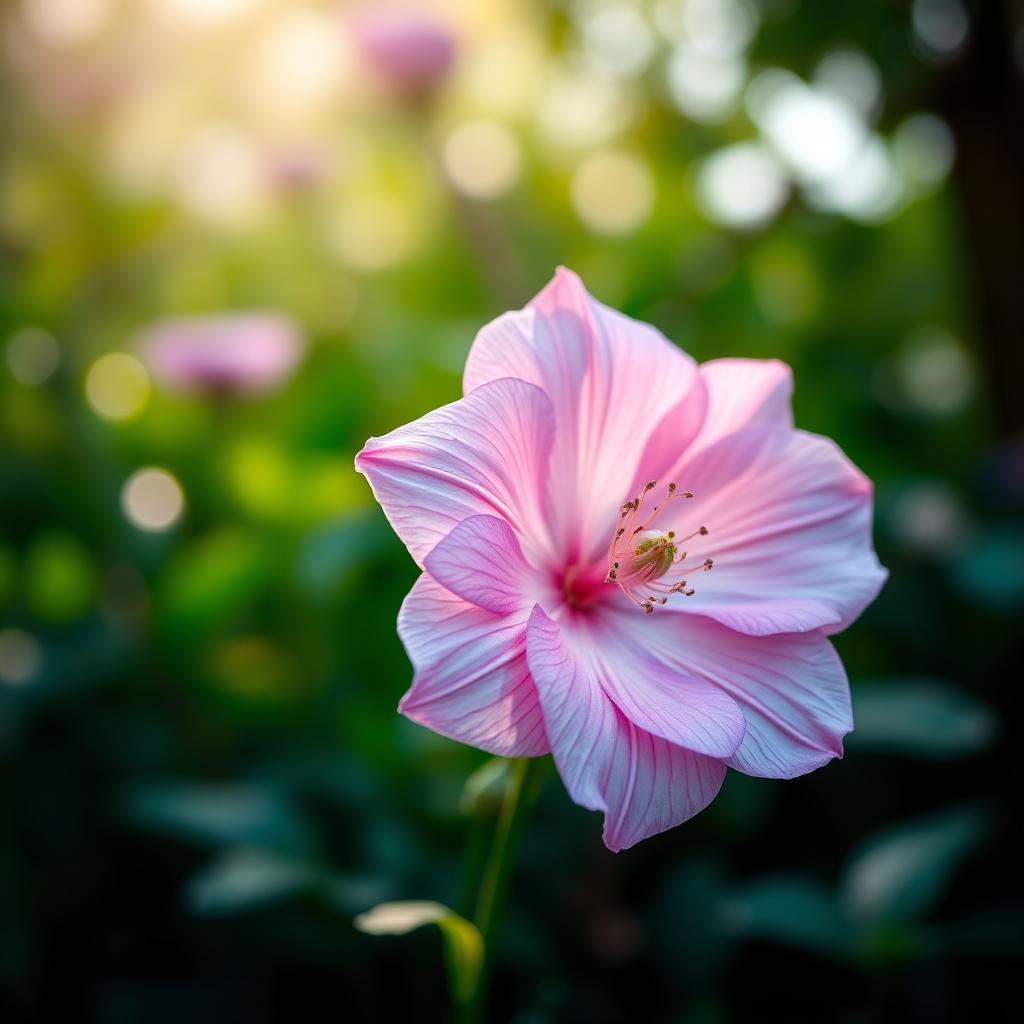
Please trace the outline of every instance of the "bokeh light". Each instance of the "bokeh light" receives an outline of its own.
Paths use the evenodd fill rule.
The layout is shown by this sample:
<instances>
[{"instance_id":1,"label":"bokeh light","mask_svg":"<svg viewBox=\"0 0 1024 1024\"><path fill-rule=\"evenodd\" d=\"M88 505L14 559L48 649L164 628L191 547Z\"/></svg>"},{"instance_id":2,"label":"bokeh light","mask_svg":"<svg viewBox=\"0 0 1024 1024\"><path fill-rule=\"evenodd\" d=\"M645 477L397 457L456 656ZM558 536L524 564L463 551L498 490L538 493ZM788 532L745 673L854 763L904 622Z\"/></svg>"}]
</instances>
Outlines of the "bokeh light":
<instances>
[{"instance_id":1,"label":"bokeh light","mask_svg":"<svg viewBox=\"0 0 1024 1024\"><path fill-rule=\"evenodd\" d=\"M272 116L286 122L289 117L307 116L313 110L325 107L337 96L352 59L344 47L344 37L334 18L310 9L297 8L293 11L282 13L264 28L246 66L246 84L250 101L263 116Z\"/></svg>"},{"instance_id":2,"label":"bokeh light","mask_svg":"<svg viewBox=\"0 0 1024 1024\"><path fill-rule=\"evenodd\" d=\"M583 161L572 177L571 196L574 209L585 223L596 232L613 235L635 231L649 216L653 207L655 190L651 172L641 159L631 154L611 151L593 154Z\"/></svg>"},{"instance_id":3,"label":"bokeh light","mask_svg":"<svg viewBox=\"0 0 1024 1024\"><path fill-rule=\"evenodd\" d=\"M515 183L520 172L521 160L519 146L511 131L498 122L480 120L463 123L453 130L444 141L442 156L445 171L452 184L466 196L476 199L493 199L508 191Z\"/></svg>"},{"instance_id":4,"label":"bokeh light","mask_svg":"<svg viewBox=\"0 0 1024 1024\"><path fill-rule=\"evenodd\" d=\"M124 484L121 493L121 505L123 513L130 523L141 530L156 532L166 530L176 523L184 511L184 494L178 481L166 470L156 467L147 467L134 472Z\"/></svg>"},{"instance_id":5,"label":"bokeh light","mask_svg":"<svg viewBox=\"0 0 1024 1024\"><path fill-rule=\"evenodd\" d=\"M746 79L746 66L743 60L732 55L709 54L678 48L673 52L666 65L666 79L669 92L677 108L692 120L706 124L716 124L726 120L734 113Z\"/></svg>"},{"instance_id":6,"label":"bokeh light","mask_svg":"<svg viewBox=\"0 0 1024 1024\"><path fill-rule=\"evenodd\" d=\"M961 498L953 488L941 481L916 482L905 489L897 500L892 520L892 527L901 544L914 551L933 556L950 556L969 541L968 517Z\"/></svg>"},{"instance_id":7,"label":"bokeh light","mask_svg":"<svg viewBox=\"0 0 1024 1024\"><path fill-rule=\"evenodd\" d=\"M813 78L814 86L835 96L850 104L865 117L871 117L876 111L881 101L883 92L881 73L877 65L866 55L855 50L841 49L827 54L816 67Z\"/></svg>"},{"instance_id":8,"label":"bokeh light","mask_svg":"<svg viewBox=\"0 0 1024 1024\"><path fill-rule=\"evenodd\" d=\"M60 352L56 341L51 334L38 328L26 327L18 330L8 339L6 351L7 364L12 376L20 383L31 386L42 384L52 376L60 363Z\"/></svg>"},{"instance_id":9,"label":"bokeh light","mask_svg":"<svg viewBox=\"0 0 1024 1024\"><path fill-rule=\"evenodd\" d=\"M788 195L788 182L780 163L768 149L758 143L739 143L712 154L699 165L696 178L697 198L703 212L712 220L731 227L750 229L758 227L770 221L782 207Z\"/></svg>"},{"instance_id":10,"label":"bokeh light","mask_svg":"<svg viewBox=\"0 0 1024 1024\"><path fill-rule=\"evenodd\" d=\"M808 188L804 194L811 203L818 208L842 213L854 219L869 222L880 221L892 215L898 208L903 196L903 184L888 147L880 138L872 137L863 146L855 158L839 172Z\"/></svg>"},{"instance_id":11,"label":"bokeh light","mask_svg":"<svg viewBox=\"0 0 1024 1024\"><path fill-rule=\"evenodd\" d=\"M844 99L823 90L813 89L789 73L771 71L762 73L751 83L749 105L752 116L773 148L803 182L817 182L841 172L851 164L865 142L866 129L856 110Z\"/></svg>"},{"instance_id":12,"label":"bokeh light","mask_svg":"<svg viewBox=\"0 0 1024 1024\"><path fill-rule=\"evenodd\" d=\"M154 12L172 21L203 26L231 20L263 4L266 0L145 0Z\"/></svg>"},{"instance_id":13,"label":"bokeh light","mask_svg":"<svg viewBox=\"0 0 1024 1024\"><path fill-rule=\"evenodd\" d=\"M89 368L85 381L86 396L93 410L103 418L118 422L131 420L139 415L146 406L150 393L150 382L148 374L140 361L133 356L122 352L112 352L99 357Z\"/></svg>"},{"instance_id":14,"label":"bokeh light","mask_svg":"<svg viewBox=\"0 0 1024 1024\"><path fill-rule=\"evenodd\" d=\"M383 192L369 190L355 195L344 205L333 210L326 224L327 240L330 249L342 262L355 269L367 271L383 270L401 261L408 255L416 240L416 227L409 205L397 197Z\"/></svg>"},{"instance_id":15,"label":"bokeh light","mask_svg":"<svg viewBox=\"0 0 1024 1024\"><path fill-rule=\"evenodd\" d=\"M969 20L967 12L961 0L914 0L911 11L912 37L918 54L930 61L942 63L951 59L962 49L969 31Z\"/></svg>"},{"instance_id":16,"label":"bokeh light","mask_svg":"<svg viewBox=\"0 0 1024 1024\"><path fill-rule=\"evenodd\" d=\"M917 190L927 192L933 190L951 171L955 157L955 143L949 127L939 118L931 114L919 113L907 117L897 128L893 137L892 148L896 165L904 179Z\"/></svg>"},{"instance_id":17,"label":"bokeh light","mask_svg":"<svg viewBox=\"0 0 1024 1024\"><path fill-rule=\"evenodd\" d=\"M614 4L590 9L585 5L582 26L584 48L590 62L598 69L613 75L628 78L636 76L645 70L654 53L654 36L649 24L640 10L627 4Z\"/></svg>"},{"instance_id":18,"label":"bokeh light","mask_svg":"<svg viewBox=\"0 0 1024 1024\"><path fill-rule=\"evenodd\" d=\"M45 44L58 48L79 44L89 40L102 28L112 9L112 0L22 0L23 16L30 30Z\"/></svg>"},{"instance_id":19,"label":"bokeh light","mask_svg":"<svg viewBox=\"0 0 1024 1024\"><path fill-rule=\"evenodd\" d=\"M758 31L759 19L757 8L746 0L657 0L654 6L655 21L665 35L679 44L690 45L706 53L736 53L746 48Z\"/></svg>"},{"instance_id":20,"label":"bokeh light","mask_svg":"<svg viewBox=\"0 0 1024 1024\"><path fill-rule=\"evenodd\" d=\"M899 357L900 379L904 394L911 404L920 410L938 415L947 415L961 410L973 395L975 374L969 355L955 337L945 331L935 328L921 328L912 335Z\"/></svg>"},{"instance_id":21,"label":"bokeh light","mask_svg":"<svg viewBox=\"0 0 1024 1024\"><path fill-rule=\"evenodd\" d=\"M226 123L203 126L186 142L180 157L176 185L177 196L183 207L196 216L212 224L228 227L250 225L264 211L267 200L267 177L259 148L254 139L239 128Z\"/></svg>"},{"instance_id":22,"label":"bokeh light","mask_svg":"<svg viewBox=\"0 0 1024 1024\"><path fill-rule=\"evenodd\" d=\"M634 104L625 89L612 77L580 65L573 60L552 68L542 89L544 99L538 108L537 115L542 131L553 148L584 148L608 141L626 128L634 115Z\"/></svg>"},{"instance_id":23,"label":"bokeh light","mask_svg":"<svg viewBox=\"0 0 1024 1024\"><path fill-rule=\"evenodd\" d=\"M0 630L0 681L11 686L20 687L32 682L39 672L42 662L42 650L37 640L31 634L19 629L5 628Z\"/></svg>"}]
</instances>

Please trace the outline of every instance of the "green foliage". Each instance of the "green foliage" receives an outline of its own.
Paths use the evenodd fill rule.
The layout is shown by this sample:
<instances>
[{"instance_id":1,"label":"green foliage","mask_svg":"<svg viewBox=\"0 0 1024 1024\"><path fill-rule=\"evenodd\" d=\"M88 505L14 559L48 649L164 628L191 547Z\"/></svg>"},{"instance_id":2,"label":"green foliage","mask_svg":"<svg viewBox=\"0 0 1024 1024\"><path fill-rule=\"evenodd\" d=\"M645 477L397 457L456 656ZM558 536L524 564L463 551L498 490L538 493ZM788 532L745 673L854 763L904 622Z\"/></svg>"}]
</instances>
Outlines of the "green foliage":
<instances>
[{"instance_id":1,"label":"green foliage","mask_svg":"<svg viewBox=\"0 0 1024 1024\"><path fill-rule=\"evenodd\" d=\"M435 924L443 936L448 967L451 976L453 997L458 1004L465 1005L472 999L483 966L484 950L482 937L476 926L441 904L428 901L405 901L380 904L355 919L355 927L371 935L402 935L428 924Z\"/></svg>"}]
</instances>

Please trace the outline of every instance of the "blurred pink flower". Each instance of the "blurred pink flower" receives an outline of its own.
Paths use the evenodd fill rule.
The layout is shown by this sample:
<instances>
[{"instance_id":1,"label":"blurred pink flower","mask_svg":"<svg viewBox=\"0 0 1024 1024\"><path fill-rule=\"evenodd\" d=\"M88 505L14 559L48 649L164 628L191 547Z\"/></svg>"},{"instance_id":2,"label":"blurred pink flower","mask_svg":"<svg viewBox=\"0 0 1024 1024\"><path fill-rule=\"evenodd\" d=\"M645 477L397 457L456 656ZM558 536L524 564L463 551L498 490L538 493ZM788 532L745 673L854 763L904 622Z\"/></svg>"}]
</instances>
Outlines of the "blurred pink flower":
<instances>
[{"instance_id":1,"label":"blurred pink flower","mask_svg":"<svg viewBox=\"0 0 1024 1024\"><path fill-rule=\"evenodd\" d=\"M351 16L352 35L363 61L380 81L396 92L413 96L427 94L447 77L456 56L456 39L446 26L427 10L411 5L383 3L359 7Z\"/></svg>"},{"instance_id":2,"label":"blurred pink flower","mask_svg":"<svg viewBox=\"0 0 1024 1024\"><path fill-rule=\"evenodd\" d=\"M285 315L260 312L240 312L215 315L175 318L154 324L143 332L141 340L142 355L155 377L165 383L184 390L218 392L258 392L270 390L288 378L304 355L305 343L298 326Z\"/></svg>"},{"instance_id":3,"label":"blurred pink flower","mask_svg":"<svg viewBox=\"0 0 1024 1024\"><path fill-rule=\"evenodd\" d=\"M271 184L283 192L295 194L306 191L317 185L324 178L326 162L322 155L311 150L297 147L275 149L267 156L267 175Z\"/></svg>"},{"instance_id":4,"label":"blurred pink flower","mask_svg":"<svg viewBox=\"0 0 1024 1024\"><path fill-rule=\"evenodd\" d=\"M790 407L791 371L777 360L717 359L699 366L658 332L595 301L574 274L564 269L524 310L505 314L481 330L467 359L463 398L367 444L355 460L396 531L424 571L403 604L397 627L417 672L399 710L435 731L501 756L536 756L550 751L573 800L605 814L604 843L617 851L686 820L714 799L728 767L756 776L790 779L842 755L842 738L852 727L848 680L827 636L848 626L874 597L886 577L871 548L872 486L831 441L793 428Z\"/></svg>"}]
</instances>

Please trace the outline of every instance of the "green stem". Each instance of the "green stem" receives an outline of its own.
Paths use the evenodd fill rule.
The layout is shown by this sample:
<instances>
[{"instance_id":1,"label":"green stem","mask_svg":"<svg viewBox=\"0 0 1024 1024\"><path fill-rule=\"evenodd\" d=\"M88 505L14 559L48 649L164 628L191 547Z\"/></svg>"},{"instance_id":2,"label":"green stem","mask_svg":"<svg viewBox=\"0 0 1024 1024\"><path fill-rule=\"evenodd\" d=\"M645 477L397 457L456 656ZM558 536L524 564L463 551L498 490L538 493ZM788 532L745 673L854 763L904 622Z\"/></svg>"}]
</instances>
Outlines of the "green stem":
<instances>
[{"instance_id":1,"label":"green stem","mask_svg":"<svg viewBox=\"0 0 1024 1024\"><path fill-rule=\"evenodd\" d=\"M511 761L508 786L496 826L493 844L480 886L474 919L483 939L484 949L484 960L474 997L468 1009L466 1020L475 1024L484 1020L493 965L495 943L501 921L507 891L521 836L533 781L536 775L536 758L519 758Z\"/></svg>"}]
</instances>

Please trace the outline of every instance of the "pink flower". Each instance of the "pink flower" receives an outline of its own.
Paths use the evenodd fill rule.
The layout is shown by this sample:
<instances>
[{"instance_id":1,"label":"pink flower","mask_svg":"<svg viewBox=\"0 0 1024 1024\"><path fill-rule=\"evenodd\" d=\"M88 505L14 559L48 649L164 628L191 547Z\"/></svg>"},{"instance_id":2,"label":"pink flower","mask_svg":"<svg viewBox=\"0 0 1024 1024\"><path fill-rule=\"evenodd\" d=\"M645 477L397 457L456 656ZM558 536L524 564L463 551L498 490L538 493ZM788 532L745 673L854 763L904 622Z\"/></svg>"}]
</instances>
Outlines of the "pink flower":
<instances>
[{"instance_id":1,"label":"pink flower","mask_svg":"<svg viewBox=\"0 0 1024 1024\"><path fill-rule=\"evenodd\" d=\"M408 95L426 94L445 79L453 64L456 52L455 38L445 26L428 12L415 6L385 3L365 6L355 11L351 24L354 41L364 62L380 81L397 92Z\"/></svg>"},{"instance_id":2,"label":"pink flower","mask_svg":"<svg viewBox=\"0 0 1024 1024\"><path fill-rule=\"evenodd\" d=\"M289 318L277 313L240 312L217 315L175 318L158 323L144 331L141 339L142 353L154 375L166 383L185 390L217 392L257 392L269 390L289 377L304 354L305 344L299 329Z\"/></svg>"},{"instance_id":3,"label":"pink flower","mask_svg":"<svg viewBox=\"0 0 1024 1024\"><path fill-rule=\"evenodd\" d=\"M728 766L754 776L791 779L842 755L842 738L852 727L848 680L827 636L848 626L875 596L886 576L871 547L872 485L829 440L794 429L790 409L791 371L781 362L719 358L699 366L658 332L595 301L572 272L563 270L524 310L505 314L481 330L467 359L463 398L381 438L371 438L356 459L392 525L424 571L403 604L397 627L417 672L399 710L437 732L501 756L536 756L550 752L573 800L605 814L604 843L616 851L687 820L714 799Z\"/></svg>"}]
</instances>

